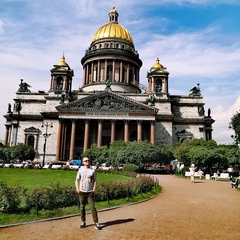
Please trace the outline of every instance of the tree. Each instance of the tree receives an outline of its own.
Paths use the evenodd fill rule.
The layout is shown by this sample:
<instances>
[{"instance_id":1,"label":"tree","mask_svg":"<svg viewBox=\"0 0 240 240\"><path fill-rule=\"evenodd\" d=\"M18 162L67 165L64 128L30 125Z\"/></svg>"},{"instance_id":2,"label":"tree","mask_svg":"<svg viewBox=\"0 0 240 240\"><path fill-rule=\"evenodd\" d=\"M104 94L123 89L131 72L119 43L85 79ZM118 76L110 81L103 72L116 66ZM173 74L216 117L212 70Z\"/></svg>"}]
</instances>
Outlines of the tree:
<instances>
[{"instance_id":1,"label":"tree","mask_svg":"<svg viewBox=\"0 0 240 240\"><path fill-rule=\"evenodd\" d=\"M107 146L96 147L98 146L96 144L92 144L90 148L85 151L82 155L82 159L84 157L88 157L89 159L95 163L100 163L107 162L108 160L108 150Z\"/></svg>"},{"instance_id":2,"label":"tree","mask_svg":"<svg viewBox=\"0 0 240 240\"><path fill-rule=\"evenodd\" d=\"M231 126L233 129L235 133L236 144L238 144L240 141L240 112L237 112L236 115L235 113L231 119Z\"/></svg>"},{"instance_id":3,"label":"tree","mask_svg":"<svg viewBox=\"0 0 240 240\"><path fill-rule=\"evenodd\" d=\"M33 160L35 157L35 151L33 147L31 146L26 145L22 143L20 143L15 146L8 148L8 149L10 152L10 158L13 159L18 159L22 161L27 160Z\"/></svg>"}]
</instances>

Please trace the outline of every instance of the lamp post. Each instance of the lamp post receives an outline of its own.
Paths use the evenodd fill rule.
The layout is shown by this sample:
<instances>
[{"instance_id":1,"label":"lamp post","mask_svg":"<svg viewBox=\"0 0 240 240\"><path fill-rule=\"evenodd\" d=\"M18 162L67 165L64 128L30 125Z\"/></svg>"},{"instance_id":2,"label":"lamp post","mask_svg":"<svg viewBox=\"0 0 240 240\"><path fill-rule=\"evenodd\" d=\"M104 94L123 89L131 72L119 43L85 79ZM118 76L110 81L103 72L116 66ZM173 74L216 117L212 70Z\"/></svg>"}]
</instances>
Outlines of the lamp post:
<instances>
[{"instance_id":1,"label":"lamp post","mask_svg":"<svg viewBox=\"0 0 240 240\"><path fill-rule=\"evenodd\" d=\"M42 128L45 127L45 133L43 134L44 140L43 153L43 157L42 166L46 165L45 164L45 161L46 147L48 137L52 134L48 133L48 127L52 127L51 128L53 127L52 123L48 123L48 122L46 123L42 122L42 126L41 126Z\"/></svg>"}]
</instances>

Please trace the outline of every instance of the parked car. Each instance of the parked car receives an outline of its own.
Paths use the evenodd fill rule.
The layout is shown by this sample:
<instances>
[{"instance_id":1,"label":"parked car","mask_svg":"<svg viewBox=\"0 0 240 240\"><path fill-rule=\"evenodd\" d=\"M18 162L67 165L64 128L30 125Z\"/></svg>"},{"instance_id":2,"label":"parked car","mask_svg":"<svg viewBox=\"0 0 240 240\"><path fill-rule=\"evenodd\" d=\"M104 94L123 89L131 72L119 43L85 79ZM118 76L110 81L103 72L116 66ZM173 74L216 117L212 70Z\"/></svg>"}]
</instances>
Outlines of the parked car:
<instances>
[{"instance_id":1,"label":"parked car","mask_svg":"<svg viewBox=\"0 0 240 240\"><path fill-rule=\"evenodd\" d=\"M114 168L114 167L110 165L110 166L106 164L108 163L102 163L99 167L100 170L113 170Z\"/></svg>"}]
</instances>

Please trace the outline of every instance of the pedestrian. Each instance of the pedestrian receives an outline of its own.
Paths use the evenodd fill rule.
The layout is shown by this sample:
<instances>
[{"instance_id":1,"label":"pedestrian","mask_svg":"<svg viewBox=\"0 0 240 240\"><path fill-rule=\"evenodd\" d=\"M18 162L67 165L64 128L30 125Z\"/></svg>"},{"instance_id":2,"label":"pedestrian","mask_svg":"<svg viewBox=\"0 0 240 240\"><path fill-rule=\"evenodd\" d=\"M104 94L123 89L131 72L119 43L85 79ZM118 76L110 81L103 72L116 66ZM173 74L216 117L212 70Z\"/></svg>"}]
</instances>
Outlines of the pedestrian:
<instances>
[{"instance_id":1,"label":"pedestrian","mask_svg":"<svg viewBox=\"0 0 240 240\"><path fill-rule=\"evenodd\" d=\"M190 177L191 183L194 183L194 179L195 169L195 165L193 164L192 163L189 169L190 173Z\"/></svg>"},{"instance_id":2,"label":"pedestrian","mask_svg":"<svg viewBox=\"0 0 240 240\"><path fill-rule=\"evenodd\" d=\"M102 228L101 227L98 222L98 216L94 200L94 193L96 189L96 169L91 167L91 164L89 158L85 157L83 159L83 166L80 167L77 173L75 182L76 192L77 193L79 197L80 207L80 216L82 221L80 225L80 229L86 227L86 214L85 207L87 203L89 204L91 211L95 229L99 230Z\"/></svg>"},{"instance_id":3,"label":"pedestrian","mask_svg":"<svg viewBox=\"0 0 240 240\"><path fill-rule=\"evenodd\" d=\"M201 179L203 178L201 177L205 174L204 173L201 169L202 168L199 168L198 173L198 174L200 178Z\"/></svg>"}]
</instances>

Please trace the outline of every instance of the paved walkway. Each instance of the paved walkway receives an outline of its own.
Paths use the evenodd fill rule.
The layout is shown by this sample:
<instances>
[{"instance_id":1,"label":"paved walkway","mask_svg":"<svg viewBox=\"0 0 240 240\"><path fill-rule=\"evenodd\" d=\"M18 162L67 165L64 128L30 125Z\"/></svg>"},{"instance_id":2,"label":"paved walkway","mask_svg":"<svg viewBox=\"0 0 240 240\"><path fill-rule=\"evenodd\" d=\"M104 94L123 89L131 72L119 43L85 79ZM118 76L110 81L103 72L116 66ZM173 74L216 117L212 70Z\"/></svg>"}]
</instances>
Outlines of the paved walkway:
<instances>
[{"instance_id":1,"label":"paved walkway","mask_svg":"<svg viewBox=\"0 0 240 240\"><path fill-rule=\"evenodd\" d=\"M87 222L88 226L84 229L79 229L80 217L76 217L46 222L36 223L0 229L0 239L8 240L22 240L26 239L31 240L49 239L58 240L78 239L91 240L153 240L158 239L163 240L167 239L182 240L200 239L205 240L209 239L214 240L225 240L240 239L240 192L231 188L229 182L224 182L208 180L199 180L195 183L191 185L190 180L167 175L159 175L158 177L163 190L158 196L148 201L138 204L123 207L108 211L99 212L99 217L100 223L103 227L101 231L94 230L91 214L87 215Z\"/></svg>"}]
</instances>

